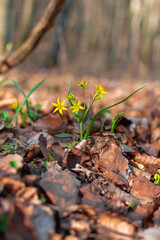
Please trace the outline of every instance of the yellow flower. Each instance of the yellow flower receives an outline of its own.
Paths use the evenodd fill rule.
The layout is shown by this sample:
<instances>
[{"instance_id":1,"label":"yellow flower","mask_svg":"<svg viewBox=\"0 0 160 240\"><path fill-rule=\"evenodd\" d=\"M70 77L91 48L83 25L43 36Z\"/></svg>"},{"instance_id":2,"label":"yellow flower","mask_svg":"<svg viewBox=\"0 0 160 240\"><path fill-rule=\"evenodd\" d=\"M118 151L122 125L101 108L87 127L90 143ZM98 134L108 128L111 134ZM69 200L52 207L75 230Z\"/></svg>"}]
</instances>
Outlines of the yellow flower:
<instances>
[{"instance_id":1,"label":"yellow flower","mask_svg":"<svg viewBox=\"0 0 160 240\"><path fill-rule=\"evenodd\" d=\"M75 85L81 87L83 90L89 82L86 83L86 81L81 81L79 85Z\"/></svg>"},{"instance_id":2,"label":"yellow flower","mask_svg":"<svg viewBox=\"0 0 160 240\"><path fill-rule=\"evenodd\" d=\"M11 108L15 110L19 107L18 101L14 101L16 102L12 103Z\"/></svg>"},{"instance_id":3,"label":"yellow flower","mask_svg":"<svg viewBox=\"0 0 160 240\"><path fill-rule=\"evenodd\" d=\"M58 97L57 99L57 103L52 103L52 105L56 107L54 111L52 112L55 113L57 111L59 111L60 114L63 115L63 111L61 110L67 110L68 112L68 109L64 107L63 106L65 102L65 100L63 100L60 104L60 101Z\"/></svg>"},{"instance_id":4,"label":"yellow flower","mask_svg":"<svg viewBox=\"0 0 160 240\"><path fill-rule=\"evenodd\" d=\"M73 90L73 94L71 93L68 94L67 98L70 100L75 100L74 92Z\"/></svg>"},{"instance_id":5,"label":"yellow flower","mask_svg":"<svg viewBox=\"0 0 160 240\"><path fill-rule=\"evenodd\" d=\"M108 92L101 87L101 83L99 86L95 84L95 85L97 89L95 92L95 99L95 100L102 99L102 94L108 94ZM98 99L96 99L97 98L98 96Z\"/></svg>"},{"instance_id":6,"label":"yellow flower","mask_svg":"<svg viewBox=\"0 0 160 240\"><path fill-rule=\"evenodd\" d=\"M80 101L79 101L76 103L72 102L73 106L69 108L74 110L72 110L73 114L75 112L79 113L77 112L81 109L84 109L84 107L80 106Z\"/></svg>"}]
</instances>

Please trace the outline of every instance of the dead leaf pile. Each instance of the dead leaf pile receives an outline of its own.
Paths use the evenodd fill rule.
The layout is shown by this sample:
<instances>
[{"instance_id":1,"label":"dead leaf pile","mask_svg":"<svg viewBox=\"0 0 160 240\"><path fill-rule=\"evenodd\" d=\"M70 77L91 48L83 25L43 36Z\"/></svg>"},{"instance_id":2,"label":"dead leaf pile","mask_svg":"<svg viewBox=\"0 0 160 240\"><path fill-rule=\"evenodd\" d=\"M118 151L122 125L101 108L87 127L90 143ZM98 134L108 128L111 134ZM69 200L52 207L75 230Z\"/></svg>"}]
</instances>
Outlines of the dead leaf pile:
<instances>
[{"instance_id":1,"label":"dead leaf pile","mask_svg":"<svg viewBox=\"0 0 160 240\"><path fill-rule=\"evenodd\" d=\"M1 123L0 128L0 239L9 240L56 240L99 239L116 240L149 239L160 240L160 183L154 185L154 174L160 174L160 112L157 104L147 103L149 105L137 106L135 112L125 116L121 119L115 129L115 134L110 134L111 124L111 119L107 119L104 124L103 131L99 133L103 119L99 118L93 127L92 133L96 132L88 140L84 140L69 149L66 147L67 143L78 140L76 133L77 127L74 120L66 113L63 117L46 112L39 117L37 121L28 123L27 128L8 128ZM16 149L5 148L12 142L16 142ZM15 169L10 162L15 161L19 164ZM127 106L134 106L133 102L129 101ZM64 137L57 135L62 133L68 134ZM145 92L144 99L149 94Z\"/></svg>"}]
</instances>

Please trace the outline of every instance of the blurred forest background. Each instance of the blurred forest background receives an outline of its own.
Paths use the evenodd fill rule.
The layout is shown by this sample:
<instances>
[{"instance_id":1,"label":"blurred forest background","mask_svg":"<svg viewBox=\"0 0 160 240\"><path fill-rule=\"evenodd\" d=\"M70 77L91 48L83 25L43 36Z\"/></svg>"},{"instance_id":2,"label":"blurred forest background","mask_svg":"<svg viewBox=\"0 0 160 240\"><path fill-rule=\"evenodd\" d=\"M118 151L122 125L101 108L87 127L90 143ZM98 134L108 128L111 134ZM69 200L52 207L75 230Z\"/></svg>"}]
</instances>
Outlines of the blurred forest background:
<instances>
[{"instance_id":1,"label":"blurred forest background","mask_svg":"<svg viewBox=\"0 0 160 240\"><path fill-rule=\"evenodd\" d=\"M149 75L158 76L160 69L160 0L71 0L67 0L66 4L58 18L55 25L45 36L34 52L21 64L21 68L31 70L42 68L57 68L63 71L69 71L81 74L92 74L99 75L107 73L114 74L128 74L145 76ZM9 54L24 42L44 12L49 0L0 0L0 56L2 60Z\"/></svg>"}]
</instances>

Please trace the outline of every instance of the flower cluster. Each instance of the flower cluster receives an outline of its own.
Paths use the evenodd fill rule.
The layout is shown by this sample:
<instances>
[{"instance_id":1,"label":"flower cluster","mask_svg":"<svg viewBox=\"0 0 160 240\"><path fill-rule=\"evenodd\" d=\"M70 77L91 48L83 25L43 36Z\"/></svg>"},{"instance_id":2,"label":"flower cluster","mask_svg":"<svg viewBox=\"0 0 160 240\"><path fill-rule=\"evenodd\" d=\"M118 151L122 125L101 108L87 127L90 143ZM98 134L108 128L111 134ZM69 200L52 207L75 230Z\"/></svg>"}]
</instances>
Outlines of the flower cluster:
<instances>
[{"instance_id":1,"label":"flower cluster","mask_svg":"<svg viewBox=\"0 0 160 240\"><path fill-rule=\"evenodd\" d=\"M93 94L92 92L92 96L91 100L89 97L88 106L87 105L85 99L85 89L89 82L83 81L81 81L79 85L75 85L81 88L83 92L83 106L81 106L80 101L81 100L77 100L74 94L74 91L72 94L70 91L72 82L70 82L67 94L68 104L69 102L69 107L77 120L79 124L80 130L80 139L83 140L83 139L87 140L90 136L90 132L94 122L99 115L102 114L104 115L106 112L110 112L109 109L115 106L120 104L125 101L137 92L146 86L148 84L145 84L133 92L128 96L120 101L107 107L100 109L92 118L89 124L85 133L85 135L83 135L83 123L86 118L88 115L94 102L94 101L102 99L103 95L103 94L107 94L109 93L105 90L104 90L100 83L100 85L99 86L95 84L96 89ZM51 103L56 107L53 113L59 111L60 114L63 115L63 110L69 110L65 107L64 106L65 101L64 99L61 103L58 97L57 102L58 103ZM125 112L123 111L116 116L113 121L113 126L111 130L113 134L114 131L114 127L116 126L116 122L119 116L120 116ZM104 116L104 120L105 122L105 118Z\"/></svg>"},{"instance_id":2,"label":"flower cluster","mask_svg":"<svg viewBox=\"0 0 160 240\"><path fill-rule=\"evenodd\" d=\"M85 107L81 106L80 101L81 100L76 100L76 98L73 90L73 93L69 92L67 96L67 98L70 104L70 107L69 107L72 111L72 113L78 114L80 110L81 112L82 110L82 115L86 116L85 111ZM108 92L102 88L101 83L99 86L95 84L96 89L94 93L92 93L92 100L91 102L89 98L89 103L90 102L89 111L94 101L97 100L102 99L102 94L108 94ZM57 102L58 103L52 103L52 105L56 107L53 112L54 114L57 111L59 111L60 114L63 115L63 110L69 110L65 107L64 106L65 101L64 99L61 103L58 97ZM89 82L83 81L81 81L80 84L79 84L75 86L81 87L83 91L84 105L85 106L86 106L85 101L85 94L84 92L85 88Z\"/></svg>"}]
</instances>

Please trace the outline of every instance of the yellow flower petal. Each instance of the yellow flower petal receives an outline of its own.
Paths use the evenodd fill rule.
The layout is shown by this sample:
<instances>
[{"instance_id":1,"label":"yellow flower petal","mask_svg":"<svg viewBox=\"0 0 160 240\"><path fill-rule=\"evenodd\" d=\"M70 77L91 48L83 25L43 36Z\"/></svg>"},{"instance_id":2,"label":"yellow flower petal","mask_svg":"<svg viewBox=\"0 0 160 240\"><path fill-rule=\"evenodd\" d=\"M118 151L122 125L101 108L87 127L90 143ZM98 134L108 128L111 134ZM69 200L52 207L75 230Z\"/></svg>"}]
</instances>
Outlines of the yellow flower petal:
<instances>
[{"instance_id":1,"label":"yellow flower petal","mask_svg":"<svg viewBox=\"0 0 160 240\"><path fill-rule=\"evenodd\" d=\"M59 105L56 103L52 103L53 106L57 107Z\"/></svg>"},{"instance_id":2,"label":"yellow flower petal","mask_svg":"<svg viewBox=\"0 0 160 240\"><path fill-rule=\"evenodd\" d=\"M59 106L60 105L60 101L58 96L57 102Z\"/></svg>"},{"instance_id":3,"label":"yellow flower petal","mask_svg":"<svg viewBox=\"0 0 160 240\"><path fill-rule=\"evenodd\" d=\"M63 115L63 110L69 110L67 108L63 107L63 106L65 102L65 101L64 99L61 103L58 97L57 99L57 103L53 103L51 104L57 108L52 112L55 113L57 111L59 111L60 114Z\"/></svg>"},{"instance_id":4,"label":"yellow flower petal","mask_svg":"<svg viewBox=\"0 0 160 240\"><path fill-rule=\"evenodd\" d=\"M54 113L60 109L56 108L53 112Z\"/></svg>"},{"instance_id":5,"label":"yellow flower petal","mask_svg":"<svg viewBox=\"0 0 160 240\"><path fill-rule=\"evenodd\" d=\"M95 84L95 85L97 89L95 92L95 99L96 101L96 97L99 95L102 99L102 94L108 94L108 92L102 88L101 83L99 86Z\"/></svg>"},{"instance_id":6,"label":"yellow flower petal","mask_svg":"<svg viewBox=\"0 0 160 240\"><path fill-rule=\"evenodd\" d=\"M64 105L65 101L64 99L61 103L62 107Z\"/></svg>"},{"instance_id":7,"label":"yellow flower petal","mask_svg":"<svg viewBox=\"0 0 160 240\"><path fill-rule=\"evenodd\" d=\"M62 116L63 114L62 109L59 109L59 112Z\"/></svg>"}]
</instances>

